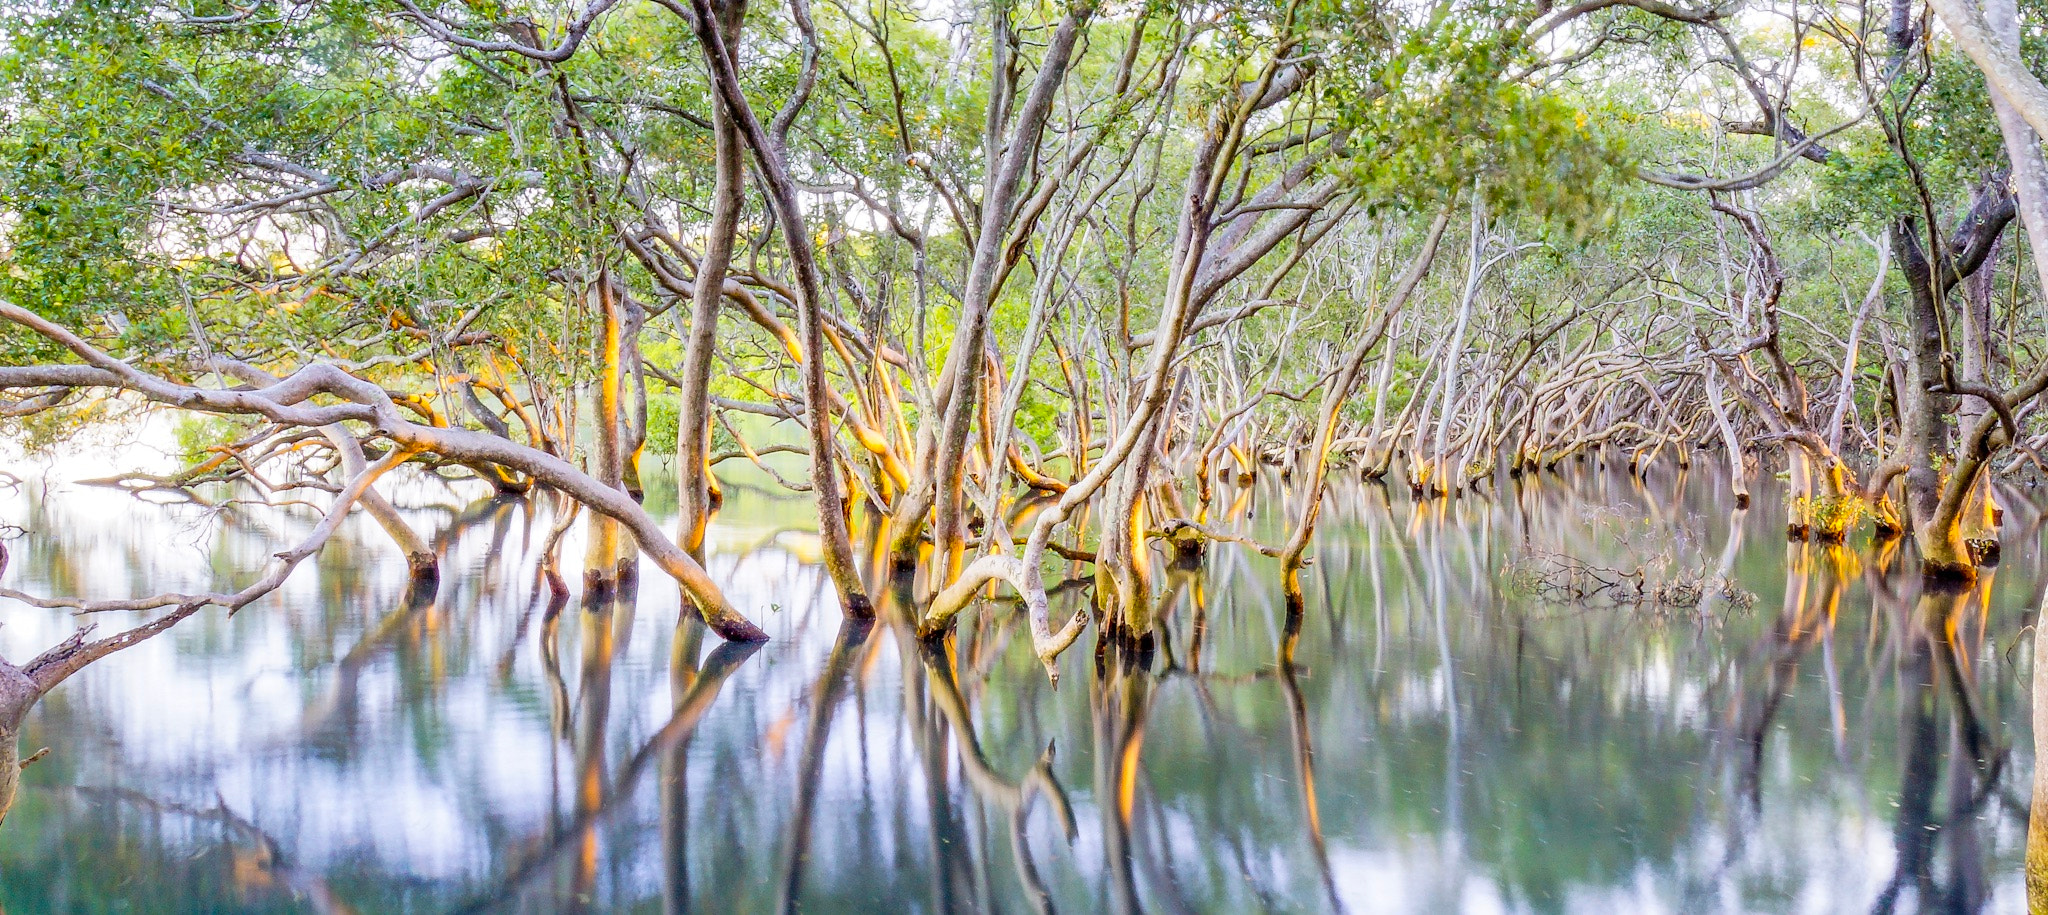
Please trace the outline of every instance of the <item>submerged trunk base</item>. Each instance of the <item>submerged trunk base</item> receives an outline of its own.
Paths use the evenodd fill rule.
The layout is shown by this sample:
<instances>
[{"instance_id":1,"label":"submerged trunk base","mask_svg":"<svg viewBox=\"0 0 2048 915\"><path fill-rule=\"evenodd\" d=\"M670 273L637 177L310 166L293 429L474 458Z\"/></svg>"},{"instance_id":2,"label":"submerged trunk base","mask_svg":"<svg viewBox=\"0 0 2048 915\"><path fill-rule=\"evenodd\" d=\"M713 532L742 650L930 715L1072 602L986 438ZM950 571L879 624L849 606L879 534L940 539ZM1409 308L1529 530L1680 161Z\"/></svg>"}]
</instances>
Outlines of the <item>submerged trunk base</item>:
<instances>
[{"instance_id":1,"label":"submerged trunk base","mask_svg":"<svg viewBox=\"0 0 2048 915\"><path fill-rule=\"evenodd\" d=\"M1106 672L1110 663L1115 662L1123 671L1150 670L1156 653L1157 641L1155 634L1150 631L1139 633L1116 621L1104 621L1096 646L1096 658L1098 673Z\"/></svg>"},{"instance_id":2,"label":"submerged trunk base","mask_svg":"<svg viewBox=\"0 0 2048 915\"><path fill-rule=\"evenodd\" d=\"M1977 576L1977 567L1965 561L1948 561L1936 559L1927 559L1922 561L1922 574L1924 586L1935 593L1946 593L1966 589L1975 583Z\"/></svg>"},{"instance_id":3,"label":"submerged trunk base","mask_svg":"<svg viewBox=\"0 0 2048 915\"><path fill-rule=\"evenodd\" d=\"M622 558L611 568L594 568L586 570L584 578L584 601L593 605L611 600L621 594L636 589L638 564L629 558Z\"/></svg>"},{"instance_id":4,"label":"submerged trunk base","mask_svg":"<svg viewBox=\"0 0 2048 915\"><path fill-rule=\"evenodd\" d=\"M1200 528L1182 519L1174 519L1164 527L1164 538L1169 548L1169 567L1175 570L1193 570L1201 568L1206 557L1207 541Z\"/></svg>"},{"instance_id":5,"label":"submerged trunk base","mask_svg":"<svg viewBox=\"0 0 2048 915\"><path fill-rule=\"evenodd\" d=\"M410 580L416 583L427 584L435 583L439 581L438 559L433 552L411 553L407 557Z\"/></svg>"}]
</instances>

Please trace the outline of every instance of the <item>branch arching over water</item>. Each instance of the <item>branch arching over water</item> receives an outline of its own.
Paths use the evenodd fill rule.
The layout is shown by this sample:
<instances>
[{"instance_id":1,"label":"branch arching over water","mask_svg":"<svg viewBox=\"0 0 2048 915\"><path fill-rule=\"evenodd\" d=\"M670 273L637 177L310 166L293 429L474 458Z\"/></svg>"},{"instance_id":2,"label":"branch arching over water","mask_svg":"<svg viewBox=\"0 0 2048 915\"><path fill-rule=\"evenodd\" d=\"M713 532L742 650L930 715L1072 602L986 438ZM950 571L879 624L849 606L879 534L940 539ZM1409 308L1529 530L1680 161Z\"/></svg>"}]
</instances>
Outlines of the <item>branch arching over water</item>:
<instances>
[{"instance_id":1,"label":"branch arching over water","mask_svg":"<svg viewBox=\"0 0 2048 915\"><path fill-rule=\"evenodd\" d=\"M327 363L309 363L270 386L214 391L182 384L141 371L92 346L72 332L12 303L0 301L0 317L64 346L86 365L0 367L0 388L50 385L52 377L66 379L74 386L109 387L128 391L183 409L220 414L257 415L284 426L322 427L350 420L368 424L373 433L412 453L430 451L448 458L509 466L564 492L596 512L621 523L661 569L679 582L712 628L729 641L765 641L766 634L732 606L705 570L662 532L657 522L623 490L604 485L559 457L513 441L471 430L431 426L408 421L385 390ZM342 404L313 405L311 399L322 394L342 399Z\"/></svg>"}]
</instances>

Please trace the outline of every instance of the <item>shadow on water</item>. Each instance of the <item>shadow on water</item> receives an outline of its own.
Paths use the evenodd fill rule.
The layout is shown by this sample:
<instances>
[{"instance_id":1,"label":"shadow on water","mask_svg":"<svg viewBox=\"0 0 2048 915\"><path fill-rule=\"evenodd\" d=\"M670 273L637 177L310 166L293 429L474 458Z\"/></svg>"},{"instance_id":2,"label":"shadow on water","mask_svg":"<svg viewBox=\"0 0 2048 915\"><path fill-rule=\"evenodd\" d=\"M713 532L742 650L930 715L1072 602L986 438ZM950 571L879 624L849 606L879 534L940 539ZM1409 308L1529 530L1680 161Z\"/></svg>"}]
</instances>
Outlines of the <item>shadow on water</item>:
<instances>
[{"instance_id":1,"label":"shadow on water","mask_svg":"<svg viewBox=\"0 0 2048 915\"><path fill-rule=\"evenodd\" d=\"M2007 537L2006 563L1966 591L1924 591L1899 545L1787 543L1768 510L1738 510L1711 482L1592 469L1570 476L1512 481L1498 498L1416 502L1368 484L1334 490L1297 601L1284 598L1273 561L1232 543L1214 544L1200 563L1159 563L1155 642L1070 652L1057 691L1046 682L1016 603L987 601L945 642L915 640L912 583L879 588L880 620L842 622L793 506L736 492L707 539L708 567L775 637L763 646L719 643L657 576L579 598L549 575L542 554L576 555L580 529L541 496L417 509L447 570L437 587L410 587L373 530L347 528L314 572L230 621L206 616L83 674L30 715L22 741L54 751L27 771L0 850L0 904L15 909L565 911L1789 911L2018 911L2047 894L2028 861L2048 861L2031 798L2042 794L2030 675L2043 662L2030 630L2045 583L2027 537ZM0 510L43 513L17 550L11 585L54 590L128 587L199 559L228 569L270 543L266 521L140 520L58 498ZM1277 480L1220 486L1212 526L1269 543L1286 527ZM1532 569L1561 557L1647 585L1617 598L1567 599ZM48 640L71 623L62 615L10 608L0 648ZM1054 617L1089 606L1088 564L1062 559ZM1667 601L1653 586L1687 577L1733 585ZM2041 514L2016 504L2007 527L2030 532Z\"/></svg>"}]
</instances>

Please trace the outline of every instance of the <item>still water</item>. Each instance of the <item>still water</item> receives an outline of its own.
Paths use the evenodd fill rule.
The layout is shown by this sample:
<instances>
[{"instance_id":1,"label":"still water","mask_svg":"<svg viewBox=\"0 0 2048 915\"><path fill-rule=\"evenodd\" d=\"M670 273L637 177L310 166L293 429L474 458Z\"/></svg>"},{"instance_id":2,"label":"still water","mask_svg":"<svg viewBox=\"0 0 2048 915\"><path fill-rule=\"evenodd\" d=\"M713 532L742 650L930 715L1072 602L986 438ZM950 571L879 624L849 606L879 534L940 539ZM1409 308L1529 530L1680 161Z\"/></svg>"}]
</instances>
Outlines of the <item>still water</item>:
<instances>
[{"instance_id":1,"label":"still water","mask_svg":"<svg viewBox=\"0 0 2048 915\"><path fill-rule=\"evenodd\" d=\"M408 594L402 557L360 517L276 594L229 619L215 609L80 673L43 701L24 730L24 753L48 745L0 833L0 903L6 911L644 911L1671 912L2024 911L2023 867L2034 743L2029 722L2033 614L2041 599L2037 509L2017 503L2005 515L2005 562L1974 592L1922 597L1911 555L1786 544L1773 491L1743 515L1713 479L1587 471L1486 498L1418 506L1401 491L1338 486L1304 575L1306 611L1286 613L1272 559L1223 544L1200 573L1161 572L1164 636L1147 670L1096 661L1092 632L1063 659L1060 688L1049 687L1012 603L969 613L949 650L928 651L908 635L898 600L871 629L842 623L805 522L811 501L735 484L711 534L709 570L773 640L755 649L724 646L678 614L678 590L648 565L631 601L551 608L534 570L553 507L416 479L394 493L444 557L437 591ZM0 495L0 522L19 527L5 584L28 591L104 597L238 584L309 525L295 509L146 503L102 489L33 481ZM1697 605L1563 600L1546 570L1574 559L1660 583L1723 574L1740 588ZM1221 487L1211 522L1271 542L1282 539L1281 481ZM0 605L0 655L25 660L74 628L70 614ZM1078 587L1056 598L1055 615L1088 598ZM654 491L649 508L672 515L673 494Z\"/></svg>"}]
</instances>

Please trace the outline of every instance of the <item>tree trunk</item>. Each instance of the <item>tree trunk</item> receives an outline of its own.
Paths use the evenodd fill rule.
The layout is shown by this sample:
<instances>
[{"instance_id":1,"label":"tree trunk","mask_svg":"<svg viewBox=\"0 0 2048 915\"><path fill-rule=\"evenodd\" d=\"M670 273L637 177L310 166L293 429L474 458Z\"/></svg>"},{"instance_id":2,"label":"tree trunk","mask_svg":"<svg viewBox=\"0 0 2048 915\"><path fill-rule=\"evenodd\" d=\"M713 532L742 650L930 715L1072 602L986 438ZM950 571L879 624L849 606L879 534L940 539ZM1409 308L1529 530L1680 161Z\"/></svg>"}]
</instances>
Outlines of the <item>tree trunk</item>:
<instances>
[{"instance_id":1,"label":"tree trunk","mask_svg":"<svg viewBox=\"0 0 2048 915\"><path fill-rule=\"evenodd\" d=\"M796 280L796 305L803 351L803 384L811 460L812 486L818 512L824 564L840 594L844 614L853 618L870 618L874 614L853 556L845 502L841 490L824 345L822 287L813 244L781 141L761 126L743 92L735 60L715 22L710 0L693 0L698 20L696 28L717 89L752 150L782 229ZM731 0L720 5L737 19L744 9L744 0ZM805 42L815 44L815 37L806 30Z\"/></svg>"},{"instance_id":2,"label":"tree trunk","mask_svg":"<svg viewBox=\"0 0 2048 915\"><path fill-rule=\"evenodd\" d=\"M967 274L958 326L938 385L943 411L930 473L935 554L942 579L956 575L964 558L965 455L970 429L985 376L982 368L991 306L999 289L999 268L1008 245L1020 186L1038 157L1040 140L1059 87L1063 84L1077 42L1094 11L1092 2L1070 5L1054 32L1037 76L984 193L980 222ZM894 523L906 531L923 526L923 518L899 514ZM991 100L991 123L997 123L996 107L1008 99Z\"/></svg>"},{"instance_id":3,"label":"tree trunk","mask_svg":"<svg viewBox=\"0 0 2048 915\"><path fill-rule=\"evenodd\" d=\"M21 726L41 694L36 683L19 668L0 660L0 825L4 823L17 795L21 768L18 738Z\"/></svg>"},{"instance_id":4,"label":"tree trunk","mask_svg":"<svg viewBox=\"0 0 2048 915\"><path fill-rule=\"evenodd\" d=\"M1747 461L1744 447L1731 422L1726 407L1722 402L1718 367L1710 366L1706 371L1706 394L1707 404L1714 417L1730 466L1731 488L1737 509L1748 509L1750 502Z\"/></svg>"},{"instance_id":5,"label":"tree trunk","mask_svg":"<svg viewBox=\"0 0 2048 915\"><path fill-rule=\"evenodd\" d=\"M1366 358L1385 340L1390 322L1401 312L1433 263L1452 212L1448 206L1436 216L1414 260L1399 281L1396 290L1370 332L1360 338L1327 387L1319 412L1316 438L1311 446L1297 511L1297 521L1290 538L1281 551L1282 591L1292 605L1301 603L1299 576L1307 546L1316 526L1325 489L1328 458L1342 408L1355 389ZM1479 232L1479 216L1474 216L1474 232Z\"/></svg>"},{"instance_id":6,"label":"tree trunk","mask_svg":"<svg viewBox=\"0 0 2048 915\"><path fill-rule=\"evenodd\" d=\"M1915 220L1903 219L1893 224L1894 243L1900 252L1899 263L1909 283L1907 339L1910 356L1906 364L1905 385L1901 391L1900 448L1905 465L1907 522L1919 541L1923 556L1932 560L1946 534L1923 531L1932 520L1939 500L1940 474L1934 462L1948 451L1948 428L1945 417L1955 409L1953 396L1926 390L1943 382L1941 361L1945 353L1942 308L1936 289L1934 268L1918 234Z\"/></svg>"},{"instance_id":7,"label":"tree trunk","mask_svg":"<svg viewBox=\"0 0 2048 915\"><path fill-rule=\"evenodd\" d=\"M1431 450L1443 488L1448 492L1455 492L1463 485L1464 470L1449 459L1450 425L1455 414L1460 364L1464 356L1464 341L1471 313L1486 266L1481 260L1486 240L1486 216L1484 208L1475 196L1471 209L1471 226L1467 252L1467 275L1445 360L1442 401Z\"/></svg>"},{"instance_id":8,"label":"tree trunk","mask_svg":"<svg viewBox=\"0 0 2048 915\"><path fill-rule=\"evenodd\" d=\"M723 292L744 200L744 153L741 134L724 102L714 99L710 113L713 126L715 179L708 237L698 263L687 330L678 327L687 341L679 379L684 385L679 395L676 470L678 483L679 545L702 562L704 535L714 507L713 473L710 464L710 415L709 384L717 350L717 331ZM739 23L729 16L733 8L727 7L728 19L717 24L730 38L737 39Z\"/></svg>"},{"instance_id":9,"label":"tree trunk","mask_svg":"<svg viewBox=\"0 0 2048 915\"><path fill-rule=\"evenodd\" d=\"M623 477L625 457L621 408L625 322L621 302L611 284L610 272L600 267L589 288L602 322L599 350L600 365L596 383L594 419L598 440L594 475L599 485L624 492ZM585 568L586 590L603 597L614 589L629 558L623 552L620 526L611 518L593 515L587 535Z\"/></svg>"}]
</instances>

